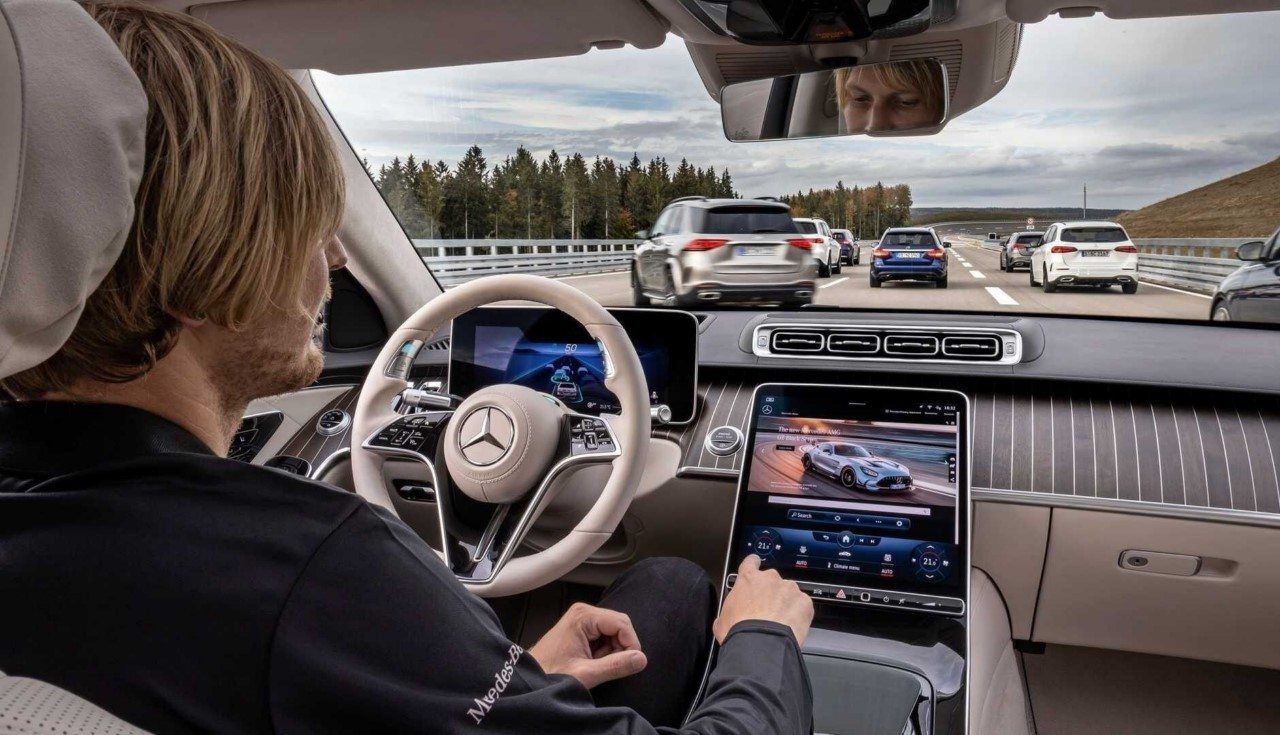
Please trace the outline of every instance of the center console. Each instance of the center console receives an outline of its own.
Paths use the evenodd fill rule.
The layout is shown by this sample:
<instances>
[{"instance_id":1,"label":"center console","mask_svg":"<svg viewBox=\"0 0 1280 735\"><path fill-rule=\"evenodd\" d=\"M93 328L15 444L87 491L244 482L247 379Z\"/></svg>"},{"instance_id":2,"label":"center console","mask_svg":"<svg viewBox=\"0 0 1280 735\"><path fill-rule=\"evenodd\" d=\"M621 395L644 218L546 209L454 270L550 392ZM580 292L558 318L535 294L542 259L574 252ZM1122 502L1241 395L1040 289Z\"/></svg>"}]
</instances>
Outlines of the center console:
<instances>
[{"instance_id":1,"label":"center console","mask_svg":"<svg viewBox=\"0 0 1280 735\"><path fill-rule=\"evenodd\" d=\"M968 490L968 404L964 394L942 390L800 384L763 384L754 393L723 584L725 595L732 589L740 562L750 553L760 557L762 567L775 569L815 600L815 621L804 650L815 697L815 731L837 735L883 735L960 733L966 728L970 508Z\"/></svg>"}]
</instances>

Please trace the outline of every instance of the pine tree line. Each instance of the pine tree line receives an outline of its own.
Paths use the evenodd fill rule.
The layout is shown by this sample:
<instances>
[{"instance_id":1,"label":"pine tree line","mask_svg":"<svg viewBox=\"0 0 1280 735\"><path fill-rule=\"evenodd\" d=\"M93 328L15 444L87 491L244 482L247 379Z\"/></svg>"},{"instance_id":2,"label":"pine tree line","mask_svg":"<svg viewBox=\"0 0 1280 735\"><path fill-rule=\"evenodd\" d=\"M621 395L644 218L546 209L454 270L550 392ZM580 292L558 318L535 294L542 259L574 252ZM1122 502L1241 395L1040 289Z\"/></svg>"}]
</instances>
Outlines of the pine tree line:
<instances>
[{"instance_id":1,"label":"pine tree line","mask_svg":"<svg viewBox=\"0 0 1280 735\"><path fill-rule=\"evenodd\" d=\"M808 193L799 192L782 198L791 207L793 216L822 218L833 228L848 229L859 239L876 239L888 228L909 225L911 217L912 197L910 186L905 184L885 186L881 181L872 186L847 188L841 180L836 187L817 190L810 189Z\"/></svg>"},{"instance_id":2,"label":"pine tree line","mask_svg":"<svg viewBox=\"0 0 1280 735\"><path fill-rule=\"evenodd\" d=\"M473 145L452 169L446 162L396 158L370 175L407 232L412 238L504 238L517 239L633 237L635 230L649 227L663 207L673 198L681 196L737 197L729 171L695 167L683 158L673 171L664 157L655 157L644 165L636 154L625 166L605 156L589 161L577 152L563 159L554 149L539 162L524 146L490 169L481 149Z\"/></svg>"}]
</instances>

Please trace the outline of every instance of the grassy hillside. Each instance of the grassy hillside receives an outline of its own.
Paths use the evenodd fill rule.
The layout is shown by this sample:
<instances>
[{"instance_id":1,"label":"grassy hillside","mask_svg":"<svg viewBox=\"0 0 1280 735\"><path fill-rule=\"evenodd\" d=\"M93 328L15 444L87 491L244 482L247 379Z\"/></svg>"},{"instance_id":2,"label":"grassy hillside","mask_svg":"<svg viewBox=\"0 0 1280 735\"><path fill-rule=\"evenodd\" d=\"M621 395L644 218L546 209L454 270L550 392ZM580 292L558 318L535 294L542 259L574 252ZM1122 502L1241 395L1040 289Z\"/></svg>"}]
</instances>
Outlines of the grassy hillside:
<instances>
[{"instance_id":1,"label":"grassy hillside","mask_svg":"<svg viewBox=\"0 0 1280 735\"><path fill-rule=\"evenodd\" d=\"M1280 226L1280 158L1264 165L1125 214L1118 219L1134 237L1263 237Z\"/></svg>"},{"instance_id":2,"label":"grassy hillside","mask_svg":"<svg viewBox=\"0 0 1280 735\"><path fill-rule=\"evenodd\" d=\"M1030 217L1037 220L1037 226L1043 227L1052 222L1081 218L1081 209L1077 207L974 208L920 207L911 209L912 225L924 225L942 222L1017 221ZM1113 209L1091 209L1087 212L1090 218L1109 219L1124 211Z\"/></svg>"}]
</instances>

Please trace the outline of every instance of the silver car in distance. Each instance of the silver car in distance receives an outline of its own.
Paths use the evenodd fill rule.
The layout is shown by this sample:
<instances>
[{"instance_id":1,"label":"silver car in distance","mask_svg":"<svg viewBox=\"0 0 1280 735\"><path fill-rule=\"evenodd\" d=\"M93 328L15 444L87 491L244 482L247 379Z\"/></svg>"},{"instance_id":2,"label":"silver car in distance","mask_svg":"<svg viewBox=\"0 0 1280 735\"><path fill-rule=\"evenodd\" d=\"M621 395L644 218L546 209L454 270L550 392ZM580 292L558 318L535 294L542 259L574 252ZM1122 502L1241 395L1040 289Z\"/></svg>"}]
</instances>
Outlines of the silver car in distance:
<instances>
[{"instance_id":1,"label":"silver car in distance","mask_svg":"<svg viewBox=\"0 0 1280 735\"><path fill-rule=\"evenodd\" d=\"M630 276L634 305L647 306L653 301L685 308L705 304L743 302L775 302L791 308L812 303L817 269L811 250L814 244L800 232L791 217L788 205L767 199L711 199L703 197L683 197L672 201L658 216L652 230L636 233L644 241L635 249Z\"/></svg>"}]
</instances>

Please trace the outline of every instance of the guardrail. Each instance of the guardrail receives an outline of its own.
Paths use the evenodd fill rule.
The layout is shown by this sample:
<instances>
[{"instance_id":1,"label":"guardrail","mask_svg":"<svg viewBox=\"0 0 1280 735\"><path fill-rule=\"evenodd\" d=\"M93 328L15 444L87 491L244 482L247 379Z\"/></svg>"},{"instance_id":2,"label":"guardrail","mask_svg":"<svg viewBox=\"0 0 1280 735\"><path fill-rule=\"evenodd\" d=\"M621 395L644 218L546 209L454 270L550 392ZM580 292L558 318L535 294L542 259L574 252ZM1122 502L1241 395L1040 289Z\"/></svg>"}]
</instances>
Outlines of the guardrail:
<instances>
[{"instance_id":1,"label":"guardrail","mask_svg":"<svg viewBox=\"0 0 1280 735\"><path fill-rule=\"evenodd\" d=\"M414 239L414 246L443 287L457 285L479 277L504 273L524 273L555 277L619 271L629 267L635 247L640 240L517 240L497 239L475 240L434 240Z\"/></svg>"},{"instance_id":2,"label":"guardrail","mask_svg":"<svg viewBox=\"0 0 1280 735\"><path fill-rule=\"evenodd\" d=\"M1139 250L1139 276L1143 280L1205 293L1212 293L1221 281L1240 267L1243 263L1234 257L1236 248L1251 238L1137 238L1132 241ZM998 241L981 241L982 248L998 251L1001 247Z\"/></svg>"}]
</instances>

